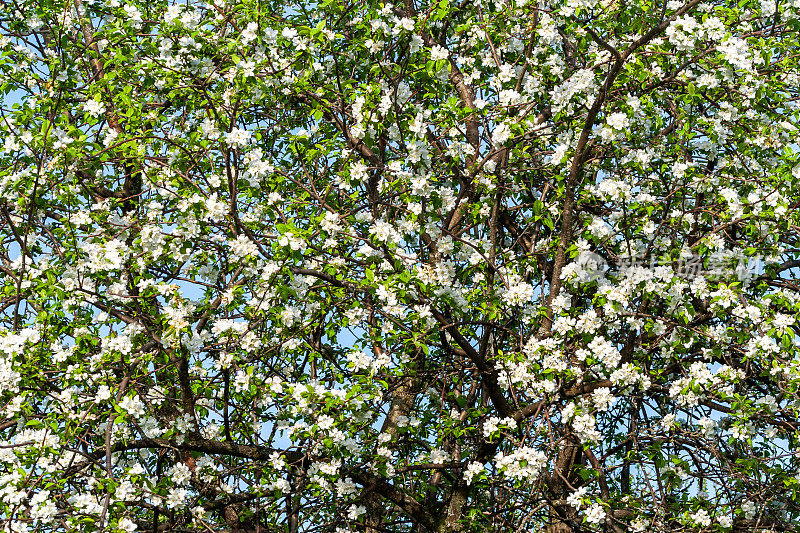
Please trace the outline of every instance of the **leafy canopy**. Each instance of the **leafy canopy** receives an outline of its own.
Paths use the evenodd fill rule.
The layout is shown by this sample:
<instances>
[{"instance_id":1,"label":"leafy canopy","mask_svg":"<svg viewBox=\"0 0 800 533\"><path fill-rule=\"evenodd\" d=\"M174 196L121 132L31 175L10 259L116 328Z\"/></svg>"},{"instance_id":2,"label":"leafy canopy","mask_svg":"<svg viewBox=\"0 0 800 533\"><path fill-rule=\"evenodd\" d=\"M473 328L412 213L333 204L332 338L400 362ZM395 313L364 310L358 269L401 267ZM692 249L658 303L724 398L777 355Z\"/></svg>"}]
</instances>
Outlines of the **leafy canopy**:
<instances>
[{"instance_id":1,"label":"leafy canopy","mask_svg":"<svg viewBox=\"0 0 800 533\"><path fill-rule=\"evenodd\" d=\"M0 11L0 515L4 531L455 532L515 531L578 532L795 531L800 526L798 309L800 170L797 151L800 1L498 0L380 3L369 0L271 1L7 0Z\"/></svg>"}]
</instances>

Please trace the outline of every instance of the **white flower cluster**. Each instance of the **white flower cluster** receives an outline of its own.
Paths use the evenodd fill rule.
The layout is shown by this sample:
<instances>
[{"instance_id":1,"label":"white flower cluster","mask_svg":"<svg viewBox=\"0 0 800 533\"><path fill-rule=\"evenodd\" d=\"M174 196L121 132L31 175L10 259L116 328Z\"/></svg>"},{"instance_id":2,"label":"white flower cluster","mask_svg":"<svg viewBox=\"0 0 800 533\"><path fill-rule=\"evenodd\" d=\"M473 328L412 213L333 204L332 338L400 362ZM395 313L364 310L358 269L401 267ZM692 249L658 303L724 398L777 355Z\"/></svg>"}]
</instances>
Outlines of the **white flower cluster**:
<instances>
[{"instance_id":1,"label":"white flower cluster","mask_svg":"<svg viewBox=\"0 0 800 533\"><path fill-rule=\"evenodd\" d=\"M141 28L143 22L142 15L138 8L130 4L126 4L122 7L125 13L129 20L128 21L133 27L137 29Z\"/></svg>"},{"instance_id":2,"label":"white flower cluster","mask_svg":"<svg viewBox=\"0 0 800 533\"><path fill-rule=\"evenodd\" d=\"M387 221L379 219L378 218L370 228L370 234L374 235L377 240L384 243L391 242L398 244L402 242L403 238L402 234L397 229L394 225Z\"/></svg>"},{"instance_id":3,"label":"white flower cluster","mask_svg":"<svg viewBox=\"0 0 800 533\"><path fill-rule=\"evenodd\" d=\"M225 140L228 145L234 148L241 148L247 146L250 142L252 135L248 130L241 128L233 127L230 132L225 133Z\"/></svg>"},{"instance_id":4,"label":"white flower cluster","mask_svg":"<svg viewBox=\"0 0 800 533\"><path fill-rule=\"evenodd\" d=\"M236 238L228 241L228 245L233 258L239 260L243 260L249 256L257 257L259 252L257 245L246 235L238 235Z\"/></svg>"},{"instance_id":5,"label":"white flower cluster","mask_svg":"<svg viewBox=\"0 0 800 533\"><path fill-rule=\"evenodd\" d=\"M718 50L722 52L725 56L727 61L734 67L744 70L751 70L753 66L749 51L749 47L746 41L742 39L734 37L729 37L725 42L718 46Z\"/></svg>"},{"instance_id":6,"label":"white flower cluster","mask_svg":"<svg viewBox=\"0 0 800 533\"><path fill-rule=\"evenodd\" d=\"M567 497L566 501L568 505L579 511L584 505L583 500L587 493L588 487L584 486L579 488L573 492Z\"/></svg>"},{"instance_id":7,"label":"white flower cluster","mask_svg":"<svg viewBox=\"0 0 800 533\"><path fill-rule=\"evenodd\" d=\"M714 373L706 362L694 362L689 369L689 375L674 381L669 390L670 397L675 399L678 404L684 406L696 406L702 400L705 395L717 390L726 396L733 395L733 387L735 383L744 379L744 372L740 369L734 369L724 364Z\"/></svg>"},{"instance_id":8,"label":"white flower cluster","mask_svg":"<svg viewBox=\"0 0 800 533\"><path fill-rule=\"evenodd\" d=\"M326 212L321 222L321 228L326 232L331 235L342 231L343 227L340 221L339 215L335 212Z\"/></svg>"},{"instance_id":9,"label":"white flower cluster","mask_svg":"<svg viewBox=\"0 0 800 533\"><path fill-rule=\"evenodd\" d=\"M581 442L596 442L600 440L601 436L596 427L596 419L588 411L585 401L579 408L575 403L568 403L561 411L562 421L571 423L574 432Z\"/></svg>"},{"instance_id":10,"label":"white flower cluster","mask_svg":"<svg viewBox=\"0 0 800 533\"><path fill-rule=\"evenodd\" d=\"M248 322L242 321L237 321L233 319L217 319L212 326L212 333L214 337L219 338L229 333L229 332L237 336L242 335L248 330L249 326Z\"/></svg>"},{"instance_id":11,"label":"white flower cluster","mask_svg":"<svg viewBox=\"0 0 800 533\"><path fill-rule=\"evenodd\" d=\"M123 240L117 239L114 239L103 242L86 242L81 246L82 250L88 256L84 264L92 273L107 271L112 271L121 269L129 254L129 249Z\"/></svg>"},{"instance_id":12,"label":"white flower cluster","mask_svg":"<svg viewBox=\"0 0 800 533\"><path fill-rule=\"evenodd\" d=\"M575 286L596 281L602 284L606 283L603 270L605 267L601 257L590 252L586 252L580 254L575 261L571 262L563 267L560 278L569 284ZM602 220L596 217L595 224L592 228L594 234L600 233L605 234L609 233L608 228Z\"/></svg>"},{"instance_id":13,"label":"white flower cluster","mask_svg":"<svg viewBox=\"0 0 800 533\"><path fill-rule=\"evenodd\" d=\"M145 224L140 233L140 243L144 252L150 255L154 258L160 257L165 251L166 238L157 224Z\"/></svg>"},{"instance_id":14,"label":"white flower cluster","mask_svg":"<svg viewBox=\"0 0 800 533\"><path fill-rule=\"evenodd\" d=\"M595 503L587 509L584 515L585 521L591 524L600 524L604 522L606 518L606 514L605 510L602 505L598 503Z\"/></svg>"},{"instance_id":15,"label":"white flower cluster","mask_svg":"<svg viewBox=\"0 0 800 533\"><path fill-rule=\"evenodd\" d=\"M92 99L88 99L83 105L84 111L96 119L100 114L105 112L105 105L98 100Z\"/></svg>"},{"instance_id":16,"label":"white flower cluster","mask_svg":"<svg viewBox=\"0 0 800 533\"><path fill-rule=\"evenodd\" d=\"M502 122L496 125L492 133L492 143L497 147L501 146L505 143L511 138L513 134L511 128L509 124L505 122Z\"/></svg>"},{"instance_id":17,"label":"white flower cluster","mask_svg":"<svg viewBox=\"0 0 800 533\"><path fill-rule=\"evenodd\" d=\"M626 114L622 112L615 112L608 116L606 120L606 125L601 130L600 135L603 140L607 141L624 138L626 132L630 126L630 122Z\"/></svg>"},{"instance_id":18,"label":"white flower cluster","mask_svg":"<svg viewBox=\"0 0 800 533\"><path fill-rule=\"evenodd\" d=\"M98 496L88 492L84 493L79 493L71 496L68 500L78 511L90 515L94 515L98 514L102 511L103 507L102 503L99 500Z\"/></svg>"},{"instance_id":19,"label":"white flower cluster","mask_svg":"<svg viewBox=\"0 0 800 533\"><path fill-rule=\"evenodd\" d=\"M283 233L278 240L278 244L282 247L289 248L293 251L304 250L306 249L307 245L304 239L290 231L289 232Z\"/></svg>"},{"instance_id":20,"label":"white flower cluster","mask_svg":"<svg viewBox=\"0 0 800 533\"><path fill-rule=\"evenodd\" d=\"M248 180L251 187L258 187L261 179L275 171L275 167L268 161L264 159L264 154L262 148L254 148L245 154L244 158L244 162L246 166L245 170L242 175L244 179Z\"/></svg>"},{"instance_id":21,"label":"white flower cluster","mask_svg":"<svg viewBox=\"0 0 800 533\"><path fill-rule=\"evenodd\" d=\"M355 350L348 353L347 358L348 362L353 365L353 370L358 371L370 368L373 362L373 360L367 353L362 350Z\"/></svg>"},{"instance_id":22,"label":"white flower cluster","mask_svg":"<svg viewBox=\"0 0 800 533\"><path fill-rule=\"evenodd\" d=\"M119 407L127 412L131 415L137 418L141 417L145 415L145 406L138 394L125 396L119 403Z\"/></svg>"},{"instance_id":23,"label":"white flower cluster","mask_svg":"<svg viewBox=\"0 0 800 533\"><path fill-rule=\"evenodd\" d=\"M648 390L651 386L651 380L646 374L642 372L634 365L630 363L625 363L611 374L610 379L614 386L618 387L623 390L638 384L642 390Z\"/></svg>"},{"instance_id":24,"label":"white flower cluster","mask_svg":"<svg viewBox=\"0 0 800 533\"><path fill-rule=\"evenodd\" d=\"M27 341L35 344L41 338L38 329L32 328L25 328L17 334L11 333L4 336L0 337L0 394L7 392L17 393L21 376L19 372L15 369L14 360L14 356L21 354Z\"/></svg>"},{"instance_id":25,"label":"white flower cluster","mask_svg":"<svg viewBox=\"0 0 800 533\"><path fill-rule=\"evenodd\" d=\"M582 69L577 71L569 78L556 87L551 93L552 105L552 111L554 114L567 108L575 95L585 95L590 99L598 90L598 86L595 80L595 75L593 71L589 69Z\"/></svg>"},{"instance_id":26,"label":"white flower cluster","mask_svg":"<svg viewBox=\"0 0 800 533\"><path fill-rule=\"evenodd\" d=\"M381 350L374 358L369 356L367 353L362 350L354 350L348 353L347 358L348 362L353 365L353 369L357 372L363 370L372 369L373 371L377 371L388 366L391 362L391 358L388 352Z\"/></svg>"},{"instance_id":27,"label":"white flower cluster","mask_svg":"<svg viewBox=\"0 0 800 533\"><path fill-rule=\"evenodd\" d=\"M47 522L53 518L58 510L55 504L54 499L50 498L50 491L44 490L33 495L33 496L29 501L31 518L43 522Z\"/></svg>"},{"instance_id":28,"label":"white flower cluster","mask_svg":"<svg viewBox=\"0 0 800 533\"><path fill-rule=\"evenodd\" d=\"M37 327L22 328L17 334L7 330L0 330L0 351L10 357L20 355L23 351L26 344L35 344L39 342L41 338L41 333Z\"/></svg>"},{"instance_id":29,"label":"white flower cluster","mask_svg":"<svg viewBox=\"0 0 800 533\"><path fill-rule=\"evenodd\" d=\"M180 487L172 487L169 491L165 501L166 504L169 509L178 509L182 508L186 506L188 497L188 493L187 489Z\"/></svg>"},{"instance_id":30,"label":"white flower cluster","mask_svg":"<svg viewBox=\"0 0 800 533\"><path fill-rule=\"evenodd\" d=\"M502 472L508 478L512 479L533 481L535 478L547 464L547 457L545 453L530 447L522 447L507 455L502 452L498 452L494 458L497 469Z\"/></svg>"},{"instance_id":31,"label":"white flower cluster","mask_svg":"<svg viewBox=\"0 0 800 533\"><path fill-rule=\"evenodd\" d=\"M633 193L631 185L621 180L609 179L605 179L589 189L596 196L617 202L622 200L629 201L633 198Z\"/></svg>"},{"instance_id":32,"label":"white flower cluster","mask_svg":"<svg viewBox=\"0 0 800 533\"><path fill-rule=\"evenodd\" d=\"M188 483L191 478L191 471L188 466L184 463L180 462L175 464L170 470L168 474L174 483L179 486L184 486Z\"/></svg>"},{"instance_id":33,"label":"white flower cluster","mask_svg":"<svg viewBox=\"0 0 800 533\"><path fill-rule=\"evenodd\" d=\"M595 389L592 394L592 400L597 410L602 411L607 411L616 400L616 397L611 393L611 389L607 387L600 387L602 388Z\"/></svg>"},{"instance_id":34,"label":"white flower cluster","mask_svg":"<svg viewBox=\"0 0 800 533\"><path fill-rule=\"evenodd\" d=\"M133 349L134 344L130 335L118 335L114 337L111 336L102 338L102 344L101 353L118 352L124 355L130 354Z\"/></svg>"},{"instance_id":35,"label":"white flower cluster","mask_svg":"<svg viewBox=\"0 0 800 533\"><path fill-rule=\"evenodd\" d=\"M485 437L491 437L498 431L500 426L505 426L510 429L514 429L517 427L517 423L514 418L508 417L502 419L498 417L492 416L484 422L482 432Z\"/></svg>"},{"instance_id":36,"label":"white flower cluster","mask_svg":"<svg viewBox=\"0 0 800 533\"><path fill-rule=\"evenodd\" d=\"M513 386L534 396L539 396L552 393L557 389L556 377L551 373L554 371L559 373L568 370L568 366L565 355L561 350L561 341L555 337L544 339L538 339L533 335L523 348L523 358L519 360L509 358L503 362L503 367L499 370L498 381L503 388L508 389ZM534 371L534 365L538 363L540 371ZM541 374L547 371L547 375Z\"/></svg>"},{"instance_id":37,"label":"white flower cluster","mask_svg":"<svg viewBox=\"0 0 800 533\"><path fill-rule=\"evenodd\" d=\"M700 509L693 513L690 517L691 521L695 524L702 527L710 527L712 523L711 517L708 512L704 509Z\"/></svg>"},{"instance_id":38,"label":"white flower cluster","mask_svg":"<svg viewBox=\"0 0 800 533\"><path fill-rule=\"evenodd\" d=\"M518 275L512 272L507 275L507 289L503 290L502 295L503 300L509 305L514 306L519 306L524 305L531 301L534 295L534 289L532 285L526 282Z\"/></svg>"},{"instance_id":39,"label":"white flower cluster","mask_svg":"<svg viewBox=\"0 0 800 533\"><path fill-rule=\"evenodd\" d=\"M439 45L433 45L430 50L431 56L431 60L434 61L448 59L450 55L449 51L443 47Z\"/></svg>"},{"instance_id":40,"label":"white flower cluster","mask_svg":"<svg viewBox=\"0 0 800 533\"><path fill-rule=\"evenodd\" d=\"M467 485L471 485L475 477L480 474L484 471L484 465L476 461L472 461L467 467L464 473L464 479Z\"/></svg>"},{"instance_id":41,"label":"white flower cluster","mask_svg":"<svg viewBox=\"0 0 800 533\"><path fill-rule=\"evenodd\" d=\"M666 34L671 44L676 47L678 51L685 51L693 49L698 38L698 30L700 26L696 20L691 16L687 14L677 18L671 22L669 26L666 30Z\"/></svg>"},{"instance_id":42,"label":"white flower cluster","mask_svg":"<svg viewBox=\"0 0 800 533\"><path fill-rule=\"evenodd\" d=\"M596 335L590 342L586 349L578 349L576 353L577 359L585 361L589 356L600 362L608 371L612 371L618 367L621 358L621 354L613 344L602 335Z\"/></svg>"}]
</instances>

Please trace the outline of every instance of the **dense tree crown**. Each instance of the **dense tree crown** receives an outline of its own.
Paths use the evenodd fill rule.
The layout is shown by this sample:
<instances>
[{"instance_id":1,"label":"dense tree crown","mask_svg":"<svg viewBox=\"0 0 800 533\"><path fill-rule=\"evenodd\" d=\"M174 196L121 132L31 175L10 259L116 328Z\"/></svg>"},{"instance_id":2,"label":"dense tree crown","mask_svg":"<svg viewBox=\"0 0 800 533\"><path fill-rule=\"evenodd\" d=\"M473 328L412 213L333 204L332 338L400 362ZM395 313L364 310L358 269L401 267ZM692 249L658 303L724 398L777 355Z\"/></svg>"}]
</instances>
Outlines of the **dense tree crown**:
<instances>
[{"instance_id":1,"label":"dense tree crown","mask_svg":"<svg viewBox=\"0 0 800 533\"><path fill-rule=\"evenodd\" d=\"M800 284L800 152L798 145L800 0L397 0L208 0L3 0L0 7L0 520L4 532L550 532L783 532L800 530Z\"/></svg>"}]
</instances>

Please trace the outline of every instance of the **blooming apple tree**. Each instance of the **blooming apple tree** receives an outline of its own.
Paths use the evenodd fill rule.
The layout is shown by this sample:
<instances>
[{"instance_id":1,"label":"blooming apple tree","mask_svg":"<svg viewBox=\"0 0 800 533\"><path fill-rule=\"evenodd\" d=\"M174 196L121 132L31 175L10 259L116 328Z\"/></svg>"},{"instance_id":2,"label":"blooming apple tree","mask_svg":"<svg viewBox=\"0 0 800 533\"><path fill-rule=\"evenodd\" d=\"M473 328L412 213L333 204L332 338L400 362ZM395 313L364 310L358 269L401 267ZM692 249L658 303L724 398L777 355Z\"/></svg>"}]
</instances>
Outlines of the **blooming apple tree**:
<instances>
[{"instance_id":1,"label":"blooming apple tree","mask_svg":"<svg viewBox=\"0 0 800 533\"><path fill-rule=\"evenodd\" d=\"M800 1L796 0L401 0L396 4L365 0L186 0L5 0L0 11L0 516L3 531L214 532L731 532L796 531L800 524L800 283L800 160L798 152Z\"/></svg>"}]
</instances>

